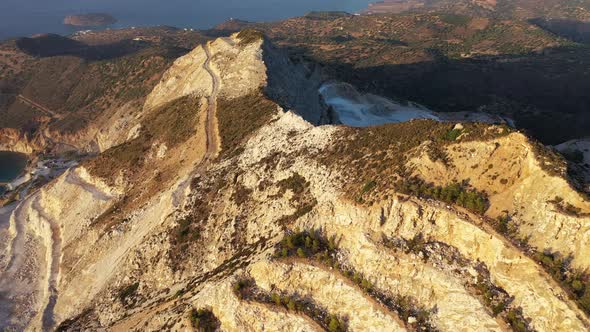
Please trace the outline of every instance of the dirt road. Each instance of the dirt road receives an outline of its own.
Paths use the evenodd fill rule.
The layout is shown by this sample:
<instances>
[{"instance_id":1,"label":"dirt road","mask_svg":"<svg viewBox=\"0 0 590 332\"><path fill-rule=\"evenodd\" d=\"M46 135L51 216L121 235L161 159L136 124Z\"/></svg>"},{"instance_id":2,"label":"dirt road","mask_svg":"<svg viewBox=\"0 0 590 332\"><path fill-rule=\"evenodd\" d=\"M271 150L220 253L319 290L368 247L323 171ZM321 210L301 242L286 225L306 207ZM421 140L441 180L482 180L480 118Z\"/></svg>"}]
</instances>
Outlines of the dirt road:
<instances>
[{"instance_id":1,"label":"dirt road","mask_svg":"<svg viewBox=\"0 0 590 332\"><path fill-rule=\"evenodd\" d=\"M51 110L37 103L26 97L21 94L20 93L17 97L20 101L27 105L40 111L53 118L60 118L59 114L58 114Z\"/></svg>"},{"instance_id":2,"label":"dirt road","mask_svg":"<svg viewBox=\"0 0 590 332\"><path fill-rule=\"evenodd\" d=\"M210 65L212 56L209 48L209 44L207 43L202 46L208 58L207 59L202 67L208 72L212 79L212 92L208 99L208 105L205 129L206 133L206 152L202 162L211 161L219 151L219 145L217 133L216 113L217 107L217 98L219 91L220 83L220 79L212 69Z\"/></svg>"}]
</instances>

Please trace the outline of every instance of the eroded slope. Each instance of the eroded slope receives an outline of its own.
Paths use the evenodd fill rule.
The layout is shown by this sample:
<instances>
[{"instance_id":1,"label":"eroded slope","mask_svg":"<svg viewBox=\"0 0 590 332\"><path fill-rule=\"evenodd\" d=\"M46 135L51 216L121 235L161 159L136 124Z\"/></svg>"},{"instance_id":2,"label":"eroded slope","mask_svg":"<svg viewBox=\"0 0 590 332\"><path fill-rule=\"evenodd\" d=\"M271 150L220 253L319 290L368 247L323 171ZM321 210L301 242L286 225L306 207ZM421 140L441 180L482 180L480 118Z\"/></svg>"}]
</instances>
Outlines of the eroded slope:
<instances>
[{"instance_id":1,"label":"eroded slope","mask_svg":"<svg viewBox=\"0 0 590 332\"><path fill-rule=\"evenodd\" d=\"M317 98L310 88L286 95L271 81L286 74L274 71L269 59L294 71L294 82L318 83L315 68L297 65L267 44L259 35L249 32L200 46L173 64L147 99L134 129L127 132L125 142L80 165L19 204L11 216L13 248L25 247L48 259L29 262L19 250L8 252L11 261L4 272L31 281L33 294L8 294L6 303L26 307L27 319L14 320L14 312L1 307L9 327L36 329L58 326L63 330L92 329L123 330L182 330L213 327L226 331L328 330L337 331L428 331L514 330L519 331L585 331L589 325L585 303L587 280L585 274L575 274L577 283L554 273L537 254L550 249L553 258L572 256L572 264L562 266L567 273L586 267L585 246L588 202L567 183L553 159L523 135L505 127L482 124L459 125L420 120L369 128L312 125L302 97ZM555 220L570 241L556 237ZM313 108L323 112L322 101L310 98ZM568 203L575 207L577 215L568 214ZM557 193L564 200L550 202ZM528 236L528 247L518 242ZM323 115L312 112L319 123ZM294 107L296 113L279 105ZM34 303L21 300L27 295Z\"/></svg>"}]
</instances>

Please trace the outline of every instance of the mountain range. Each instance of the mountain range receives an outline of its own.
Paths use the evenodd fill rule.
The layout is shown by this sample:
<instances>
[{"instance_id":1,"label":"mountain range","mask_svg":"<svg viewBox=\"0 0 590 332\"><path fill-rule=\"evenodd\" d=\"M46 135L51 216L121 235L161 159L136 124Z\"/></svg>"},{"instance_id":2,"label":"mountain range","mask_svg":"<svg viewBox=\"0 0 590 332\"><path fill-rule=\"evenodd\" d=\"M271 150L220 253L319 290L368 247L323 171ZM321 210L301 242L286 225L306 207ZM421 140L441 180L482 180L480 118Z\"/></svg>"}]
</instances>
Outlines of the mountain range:
<instances>
[{"instance_id":1,"label":"mountain range","mask_svg":"<svg viewBox=\"0 0 590 332\"><path fill-rule=\"evenodd\" d=\"M28 178L0 199L0 330L119 331L587 331L590 325L590 199L590 153L588 99L590 48L583 40L541 24L541 20L585 20L584 3L541 1L407 1L378 2L362 15L322 11L269 24L231 20L204 32L164 27L81 32L68 37L48 34L3 41L0 46L0 149L29 155Z\"/></svg>"}]
</instances>

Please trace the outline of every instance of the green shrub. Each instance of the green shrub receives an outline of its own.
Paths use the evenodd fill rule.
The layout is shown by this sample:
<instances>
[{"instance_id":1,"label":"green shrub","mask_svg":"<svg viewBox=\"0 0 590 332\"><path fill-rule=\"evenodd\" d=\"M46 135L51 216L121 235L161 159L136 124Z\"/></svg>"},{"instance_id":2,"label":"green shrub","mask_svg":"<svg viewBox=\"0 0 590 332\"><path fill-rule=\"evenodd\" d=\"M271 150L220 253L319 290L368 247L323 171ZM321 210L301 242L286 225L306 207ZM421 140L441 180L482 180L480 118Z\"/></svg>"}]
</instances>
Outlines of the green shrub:
<instances>
[{"instance_id":1,"label":"green shrub","mask_svg":"<svg viewBox=\"0 0 590 332\"><path fill-rule=\"evenodd\" d=\"M281 296L278 294L273 292L271 295L271 299L276 305L280 306L282 303Z\"/></svg>"},{"instance_id":2,"label":"green shrub","mask_svg":"<svg viewBox=\"0 0 590 332\"><path fill-rule=\"evenodd\" d=\"M374 180L369 180L371 181L367 181L361 190L358 196L357 197L357 201L359 202L363 202L364 200L364 195L368 194L374 190L376 188L377 184Z\"/></svg>"},{"instance_id":3,"label":"green shrub","mask_svg":"<svg viewBox=\"0 0 590 332\"><path fill-rule=\"evenodd\" d=\"M298 257L303 258L307 257L307 255L303 249L298 247L297 252Z\"/></svg>"},{"instance_id":4,"label":"green shrub","mask_svg":"<svg viewBox=\"0 0 590 332\"><path fill-rule=\"evenodd\" d=\"M315 231L306 231L302 232L289 234L280 242L277 252L281 252L282 257L294 256L296 254L300 257L306 257L338 271L356 285L364 292L384 304L393 311L398 312L402 312L406 316L405 321L410 315L418 318L417 324L423 329L428 331L433 330L430 320L430 312L413 304L415 302L408 298L396 297L392 297L376 289L372 283L359 272L349 267L342 265L337 259L337 247L336 238L333 236L329 239ZM411 246L423 248L424 241L420 235L415 238L416 244ZM339 331L346 329L342 322L338 320ZM331 315L329 320L325 321L325 325L330 325ZM331 325L336 329L336 321ZM271 302L277 300L271 296ZM312 243L310 250L309 246L310 239ZM276 253L274 257L280 257ZM329 326L327 330L332 330Z\"/></svg>"},{"instance_id":5,"label":"green shrub","mask_svg":"<svg viewBox=\"0 0 590 332\"><path fill-rule=\"evenodd\" d=\"M461 129L454 129L456 128L449 130L444 136L443 138L448 141L455 141L463 132L463 130Z\"/></svg>"},{"instance_id":6,"label":"green shrub","mask_svg":"<svg viewBox=\"0 0 590 332\"><path fill-rule=\"evenodd\" d=\"M570 267L571 256L567 257L561 257L556 253L547 251L543 252L537 252L534 257L545 269L557 281L567 290L569 291L573 298L586 313L590 313L590 276L587 272L575 270Z\"/></svg>"},{"instance_id":7,"label":"green shrub","mask_svg":"<svg viewBox=\"0 0 590 332\"><path fill-rule=\"evenodd\" d=\"M211 310L205 309L193 309L191 313L191 318L193 326L197 331L202 332L212 332L216 331L221 327L221 323L216 317Z\"/></svg>"},{"instance_id":8,"label":"green shrub","mask_svg":"<svg viewBox=\"0 0 590 332\"><path fill-rule=\"evenodd\" d=\"M289 299L287 303L287 309L291 311L295 311L297 307L297 306L294 300L293 299Z\"/></svg>"},{"instance_id":9,"label":"green shrub","mask_svg":"<svg viewBox=\"0 0 590 332\"><path fill-rule=\"evenodd\" d=\"M329 317L328 330L331 332L338 332L345 331L344 325L343 324L336 315L332 315Z\"/></svg>"},{"instance_id":10,"label":"green shrub","mask_svg":"<svg viewBox=\"0 0 590 332\"><path fill-rule=\"evenodd\" d=\"M139 282L137 282L122 288L119 292L119 296L118 296L121 303L126 304L127 300L136 293L136 292L139 287Z\"/></svg>"},{"instance_id":11,"label":"green shrub","mask_svg":"<svg viewBox=\"0 0 590 332\"><path fill-rule=\"evenodd\" d=\"M463 207L473 212L480 214L484 214L488 207L488 203L487 196L483 193L473 190L469 190L465 184L455 183L450 184L443 187L434 185L416 177L411 178L398 181L395 185L397 190L403 194L412 195L419 197L439 200L449 204L455 204Z\"/></svg>"},{"instance_id":12,"label":"green shrub","mask_svg":"<svg viewBox=\"0 0 590 332\"><path fill-rule=\"evenodd\" d=\"M280 195L283 195L287 190L291 190L294 195L299 195L303 193L309 186L309 182L305 178L296 172L288 178L282 180L277 183L280 189Z\"/></svg>"},{"instance_id":13,"label":"green shrub","mask_svg":"<svg viewBox=\"0 0 590 332\"><path fill-rule=\"evenodd\" d=\"M254 280L253 280L249 278L242 278L237 281L237 282L233 284L233 291L236 296L241 299L243 299L247 297L248 293L255 285Z\"/></svg>"},{"instance_id":14,"label":"green shrub","mask_svg":"<svg viewBox=\"0 0 590 332\"><path fill-rule=\"evenodd\" d=\"M440 15L440 20L448 24L455 25L464 26L468 24L471 20L470 16L451 14L442 14L444 15Z\"/></svg>"},{"instance_id":15,"label":"green shrub","mask_svg":"<svg viewBox=\"0 0 590 332\"><path fill-rule=\"evenodd\" d=\"M582 281L575 279L572 283L572 287L575 292L578 293L582 292L585 288L585 287Z\"/></svg>"},{"instance_id":16,"label":"green shrub","mask_svg":"<svg viewBox=\"0 0 590 332\"><path fill-rule=\"evenodd\" d=\"M519 313L514 309L512 309L507 312L506 318L508 322L515 332L527 332L528 330L526 323L521 319Z\"/></svg>"},{"instance_id":17,"label":"green shrub","mask_svg":"<svg viewBox=\"0 0 590 332\"><path fill-rule=\"evenodd\" d=\"M499 216L498 219L498 223L497 230L502 234L507 234L509 230L508 224L509 220L509 216L505 215L506 216Z\"/></svg>"},{"instance_id":18,"label":"green shrub","mask_svg":"<svg viewBox=\"0 0 590 332\"><path fill-rule=\"evenodd\" d=\"M579 298L579 302L583 309L588 313L590 313L590 287L586 286L586 289L583 295Z\"/></svg>"}]
</instances>

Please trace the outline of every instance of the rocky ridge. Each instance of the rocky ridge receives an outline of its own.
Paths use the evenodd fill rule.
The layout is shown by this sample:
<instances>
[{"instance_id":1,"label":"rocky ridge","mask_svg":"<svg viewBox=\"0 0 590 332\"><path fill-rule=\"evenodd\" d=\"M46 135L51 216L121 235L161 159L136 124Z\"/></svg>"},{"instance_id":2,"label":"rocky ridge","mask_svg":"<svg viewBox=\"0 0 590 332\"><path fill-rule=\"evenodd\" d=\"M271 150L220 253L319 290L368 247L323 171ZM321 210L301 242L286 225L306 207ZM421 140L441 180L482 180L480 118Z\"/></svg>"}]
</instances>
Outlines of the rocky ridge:
<instances>
[{"instance_id":1,"label":"rocky ridge","mask_svg":"<svg viewBox=\"0 0 590 332\"><path fill-rule=\"evenodd\" d=\"M458 125L424 120L360 129L320 124L329 122L329 113L317 90L322 80L315 68L285 57L253 32L244 32L200 46L174 62L146 100L140 112L118 127L123 133L115 139L107 130L98 156L81 164L12 207L7 228L0 231L9 244L2 248L0 316L5 328L39 330L57 327L63 330L186 330L200 327L199 310L212 313L223 331L333 330L368 331L434 330L447 331L497 330L584 331L590 324L582 303L535 259L534 253L546 250L571 258L572 267L586 269L589 263L585 257L589 204L564 178L559 161L548 156L523 134L493 125ZM470 190L487 193L486 210L477 211L414 193L402 192L396 184L403 177L420 179L431 186L462 183ZM509 214L511 232L502 232L493 221ZM394 139L403 132L415 138L404 141ZM419 136L424 125L433 136ZM527 237L530 249L516 242ZM416 141L401 151L400 145ZM570 204L577 213L566 213Z\"/></svg>"}]
</instances>

